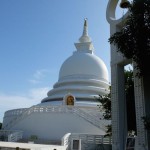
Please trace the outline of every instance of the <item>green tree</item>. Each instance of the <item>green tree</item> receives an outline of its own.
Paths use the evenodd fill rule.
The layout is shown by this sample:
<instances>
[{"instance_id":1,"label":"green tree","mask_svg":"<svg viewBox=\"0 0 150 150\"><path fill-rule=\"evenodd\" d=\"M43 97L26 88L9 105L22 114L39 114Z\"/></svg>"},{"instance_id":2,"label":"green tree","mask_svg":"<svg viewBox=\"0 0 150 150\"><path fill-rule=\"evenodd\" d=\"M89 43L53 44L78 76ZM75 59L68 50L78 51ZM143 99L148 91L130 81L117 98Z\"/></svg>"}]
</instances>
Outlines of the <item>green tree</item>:
<instances>
[{"instance_id":1,"label":"green tree","mask_svg":"<svg viewBox=\"0 0 150 150\"><path fill-rule=\"evenodd\" d=\"M111 93L109 93L109 94L101 96L100 94L98 99L97 100L102 104L98 105L101 110L102 108L103 114L103 118L107 120L111 120ZM104 136L111 136L112 134L112 128L111 124L106 126L107 130L106 131L106 135Z\"/></svg>"},{"instance_id":2,"label":"green tree","mask_svg":"<svg viewBox=\"0 0 150 150\"><path fill-rule=\"evenodd\" d=\"M109 120L111 119L111 104L110 93L108 94L103 96L99 95L98 101L102 104L98 107L102 108L103 112L103 115L104 119Z\"/></svg>"},{"instance_id":3,"label":"green tree","mask_svg":"<svg viewBox=\"0 0 150 150\"><path fill-rule=\"evenodd\" d=\"M135 105L134 89L134 84L133 71L131 70L125 70L125 79L124 77L125 81L125 86L126 102L127 118L127 123L128 131L136 131L136 120Z\"/></svg>"},{"instance_id":4,"label":"green tree","mask_svg":"<svg viewBox=\"0 0 150 150\"><path fill-rule=\"evenodd\" d=\"M2 128L2 123L0 121L0 131Z\"/></svg>"}]
</instances>

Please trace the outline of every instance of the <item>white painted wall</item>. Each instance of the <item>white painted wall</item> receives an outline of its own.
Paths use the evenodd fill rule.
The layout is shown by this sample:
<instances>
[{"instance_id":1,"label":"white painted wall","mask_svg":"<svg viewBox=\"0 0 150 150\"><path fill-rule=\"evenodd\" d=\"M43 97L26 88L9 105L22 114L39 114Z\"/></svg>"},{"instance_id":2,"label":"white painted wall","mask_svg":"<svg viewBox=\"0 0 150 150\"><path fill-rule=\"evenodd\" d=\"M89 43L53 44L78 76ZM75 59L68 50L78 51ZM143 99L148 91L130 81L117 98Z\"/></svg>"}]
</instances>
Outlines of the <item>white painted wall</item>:
<instances>
[{"instance_id":1,"label":"white painted wall","mask_svg":"<svg viewBox=\"0 0 150 150\"><path fill-rule=\"evenodd\" d=\"M98 134L103 135L106 133L93 125L82 118L74 114L64 113L59 113L54 112L56 113L34 113L25 118L19 122L12 128L11 129L15 130L15 129L24 131L23 136L23 138L26 138L31 136L32 135L37 135L38 137L39 138L56 140L60 139L67 133L81 133Z\"/></svg>"}]
</instances>

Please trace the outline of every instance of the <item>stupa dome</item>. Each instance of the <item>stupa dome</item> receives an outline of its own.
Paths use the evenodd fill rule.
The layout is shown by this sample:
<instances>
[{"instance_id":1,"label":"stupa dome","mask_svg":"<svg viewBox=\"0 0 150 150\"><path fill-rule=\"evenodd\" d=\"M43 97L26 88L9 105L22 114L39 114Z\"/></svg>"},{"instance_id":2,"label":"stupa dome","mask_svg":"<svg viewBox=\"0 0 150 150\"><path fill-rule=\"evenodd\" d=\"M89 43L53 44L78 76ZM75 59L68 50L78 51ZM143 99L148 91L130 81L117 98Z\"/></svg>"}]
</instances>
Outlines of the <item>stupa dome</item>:
<instances>
[{"instance_id":1,"label":"stupa dome","mask_svg":"<svg viewBox=\"0 0 150 150\"><path fill-rule=\"evenodd\" d=\"M58 82L55 83L52 90L51 90L47 93L47 97L42 100L42 104L43 102L62 101L67 93L71 93L75 98L78 102L81 101L91 101L91 102L95 101L95 97L99 95L104 95L109 93L108 71L106 66L102 60L94 54L94 47L90 37L88 35L88 31L87 20L85 19L83 30L83 34L82 35L77 43L75 43L75 46L77 50L73 52L73 55L66 59L62 65L59 72L59 77Z\"/></svg>"},{"instance_id":2,"label":"stupa dome","mask_svg":"<svg viewBox=\"0 0 150 150\"><path fill-rule=\"evenodd\" d=\"M105 64L104 63L100 58L95 55L90 53L80 52L74 52L74 54L67 59L62 65L60 69L59 76L59 80L63 80L63 79L75 76L90 76L96 79L99 79L104 81L108 81L108 71Z\"/></svg>"},{"instance_id":3,"label":"stupa dome","mask_svg":"<svg viewBox=\"0 0 150 150\"><path fill-rule=\"evenodd\" d=\"M88 29L87 20L85 19L84 25L83 32L82 36L79 38L79 42L75 44L76 49L78 50L74 52L73 55L68 58L62 65L60 69L59 76L59 80L63 80L65 78L73 77L78 76L88 77L101 80L103 81L107 81L108 83L108 71L103 61L93 53L94 49L91 39L88 35Z\"/></svg>"}]
</instances>

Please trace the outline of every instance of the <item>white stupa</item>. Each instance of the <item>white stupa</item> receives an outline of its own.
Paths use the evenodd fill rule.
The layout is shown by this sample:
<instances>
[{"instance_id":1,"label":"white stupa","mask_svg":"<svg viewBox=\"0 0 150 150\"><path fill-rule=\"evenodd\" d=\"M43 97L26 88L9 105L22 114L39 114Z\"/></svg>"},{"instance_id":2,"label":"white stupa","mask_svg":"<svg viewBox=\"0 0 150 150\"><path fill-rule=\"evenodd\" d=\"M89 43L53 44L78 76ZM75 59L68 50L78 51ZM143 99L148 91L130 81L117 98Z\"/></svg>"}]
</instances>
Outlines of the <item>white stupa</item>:
<instances>
[{"instance_id":1,"label":"white stupa","mask_svg":"<svg viewBox=\"0 0 150 150\"><path fill-rule=\"evenodd\" d=\"M40 104L35 105L29 108L25 108L12 110L5 112L3 123L3 129L10 130L19 130L23 131L23 138L28 138L35 134L39 139L58 140L62 137L67 133L81 133L98 134L105 135L105 126L107 123L103 118L101 113L97 105L98 103L95 97L99 95L109 94L109 89L108 72L106 67L103 61L98 57L94 53L94 48L91 40L88 34L88 30L87 21L85 18L83 33L80 38L78 43L75 43L76 51L63 63L60 69L58 82L53 86L53 89L48 92L47 97L42 100Z\"/></svg>"},{"instance_id":2,"label":"white stupa","mask_svg":"<svg viewBox=\"0 0 150 150\"><path fill-rule=\"evenodd\" d=\"M42 103L47 102L53 103L60 100L60 104L62 104L62 100L66 94L71 93L75 98L78 104L80 101L85 102L84 105L87 101L92 102L95 100L94 96L107 94L109 90L108 73L106 66L102 60L94 54L94 48L91 39L88 35L88 31L87 20L85 19L84 25L83 32L82 36L79 38L79 42L74 44L77 50L77 51L73 52L73 55L66 59L62 65L60 69L58 82L53 86L53 90L50 90L47 95L49 96L42 100Z\"/></svg>"}]
</instances>

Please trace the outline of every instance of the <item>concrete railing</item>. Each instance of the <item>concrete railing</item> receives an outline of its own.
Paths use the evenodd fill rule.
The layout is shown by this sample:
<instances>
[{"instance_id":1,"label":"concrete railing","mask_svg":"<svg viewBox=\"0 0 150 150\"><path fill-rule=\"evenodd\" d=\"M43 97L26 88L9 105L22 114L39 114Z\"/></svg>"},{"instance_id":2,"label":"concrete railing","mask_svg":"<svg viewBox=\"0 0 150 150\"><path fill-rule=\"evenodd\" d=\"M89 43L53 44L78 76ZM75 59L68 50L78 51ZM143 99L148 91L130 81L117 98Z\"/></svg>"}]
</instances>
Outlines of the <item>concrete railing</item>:
<instances>
[{"instance_id":1,"label":"concrete railing","mask_svg":"<svg viewBox=\"0 0 150 150\"><path fill-rule=\"evenodd\" d=\"M14 132L8 135L8 142L16 142L20 140L21 138L22 140L23 132L21 131L18 131Z\"/></svg>"},{"instance_id":2,"label":"concrete railing","mask_svg":"<svg viewBox=\"0 0 150 150\"><path fill-rule=\"evenodd\" d=\"M20 108L22 109L17 109L6 111L4 117L14 116L18 116L25 112L28 108Z\"/></svg>"},{"instance_id":3,"label":"concrete railing","mask_svg":"<svg viewBox=\"0 0 150 150\"><path fill-rule=\"evenodd\" d=\"M103 120L98 119L94 116L82 110L77 107L75 107L73 112L79 116L83 118L92 124L99 128L104 130L105 132L106 128Z\"/></svg>"},{"instance_id":4,"label":"concrete railing","mask_svg":"<svg viewBox=\"0 0 150 150\"><path fill-rule=\"evenodd\" d=\"M33 110L34 106L32 107L27 109L22 113L23 114L16 117L12 120L8 122L6 122L8 123L3 125L3 129L7 129L8 130L9 129L15 124L29 115L31 114L29 113ZM15 109L14 111L16 111ZM11 114L11 113L10 112L10 114ZM13 114L13 113L12 112L12 114ZM13 118L13 115L12 116Z\"/></svg>"},{"instance_id":5,"label":"concrete railing","mask_svg":"<svg viewBox=\"0 0 150 150\"><path fill-rule=\"evenodd\" d=\"M103 149L103 147L107 147L111 146L112 142L112 138L110 137L106 137L103 135L98 135L88 134L72 133L68 133L64 135L62 139L62 146L66 146L66 149L72 150L75 148L72 148L76 145L77 148L78 146L78 150L85 149L89 149L91 150L92 148L96 149L94 147L95 144L95 147L98 146L100 147L100 144ZM87 148L88 145L89 147L89 144L93 146L93 147ZM74 142L75 140L75 144Z\"/></svg>"},{"instance_id":6,"label":"concrete railing","mask_svg":"<svg viewBox=\"0 0 150 150\"><path fill-rule=\"evenodd\" d=\"M68 150L70 143L70 137L71 133L68 133L64 135L61 140L61 145L66 147L66 150Z\"/></svg>"},{"instance_id":7,"label":"concrete railing","mask_svg":"<svg viewBox=\"0 0 150 150\"><path fill-rule=\"evenodd\" d=\"M16 109L7 111L6 110L3 121L3 125L2 128L4 128L6 124L10 123L10 121L14 120L16 118L20 117L27 109L28 108L24 108L20 109Z\"/></svg>"},{"instance_id":8,"label":"concrete railing","mask_svg":"<svg viewBox=\"0 0 150 150\"><path fill-rule=\"evenodd\" d=\"M30 108L23 112L21 116L19 116L7 123L4 127L4 129L9 129L18 122L22 120L33 113L53 113L57 112L58 114L58 112L63 113L61 112L66 113L72 113L81 117L97 127L104 130L106 129L105 126L105 125L103 121L96 118L94 117L96 116L91 115L86 112L85 112L77 107L78 106L34 106Z\"/></svg>"},{"instance_id":9,"label":"concrete railing","mask_svg":"<svg viewBox=\"0 0 150 150\"><path fill-rule=\"evenodd\" d=\"M112 138L110 137L106 137L103 135L99 135L85 134L72 133L70 136L70 140L75 139L81 139L81 141L83 141L85 143L90 143L93 144L91 143L96 144L112 144Z\"/></svg>"}]
</instances>

